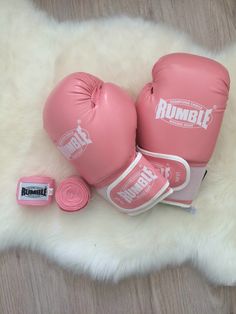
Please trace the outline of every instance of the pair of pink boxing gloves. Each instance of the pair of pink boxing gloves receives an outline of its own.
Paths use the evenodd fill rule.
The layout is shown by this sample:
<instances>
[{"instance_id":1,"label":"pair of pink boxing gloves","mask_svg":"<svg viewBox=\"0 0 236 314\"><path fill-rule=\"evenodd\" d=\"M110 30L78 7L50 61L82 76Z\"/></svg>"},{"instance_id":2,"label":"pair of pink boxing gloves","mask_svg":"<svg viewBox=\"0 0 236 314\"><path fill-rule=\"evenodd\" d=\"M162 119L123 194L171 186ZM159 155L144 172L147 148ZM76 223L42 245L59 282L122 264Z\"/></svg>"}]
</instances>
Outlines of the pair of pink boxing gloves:
<instances>
[{"instance_id":1,"label":"pair of pink boxing gloves","mask_svg":"<svg viewBox=\"0 0 236 314\"><path fill-rule=\"evenodd\" d=\"M111 83L106 83L94 76L86 73L74 73L66 77L59 83L48 97L43 113L44 127L50 137L60 151L75 167L87 183L96 188L100 195L118 208L121 212L133 215L146 211L159 202L171 204L182 207L191 207L198 193L200 185L205 174L207 164L213 152L222 121L227 102L230 82L229 74L225 68L217 62L207 58L184 53L175 53L164 56L157 61L152 70L153 81L145 85L140 94L135 104L128 94L119 87Z\"/></svg>"}]
</instances>

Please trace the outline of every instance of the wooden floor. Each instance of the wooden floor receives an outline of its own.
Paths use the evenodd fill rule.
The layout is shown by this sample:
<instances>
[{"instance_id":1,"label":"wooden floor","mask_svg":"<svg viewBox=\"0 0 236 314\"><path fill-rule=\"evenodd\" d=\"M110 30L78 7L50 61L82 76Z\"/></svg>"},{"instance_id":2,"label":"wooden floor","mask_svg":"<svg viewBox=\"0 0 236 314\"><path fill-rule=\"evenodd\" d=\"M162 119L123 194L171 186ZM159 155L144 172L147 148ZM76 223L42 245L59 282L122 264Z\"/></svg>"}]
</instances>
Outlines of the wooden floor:
<instances>
[{"instance_id":1,"label":"wooden floor","mask_svg":"<svg viewBox=\"0 0 236 314\"><path fill-rule=\"evenodd\" d=\"M111 314L147 314L151 313L184 314L227 314L236 313L236 288L224 287L211 287L201 275L188 266L170 269L144 277L127 279L116 285L105 283L95 282L86 277L79 277L65 271L38 254L25 251L14 251L0 255L0 314L62 314L66 313L71 314ZM73 19L82 19L124 13L134 16L140 16L157 21L162 21L177 28L185 30L199 43L214 50L218 50L236 39L236 0L231 0L34 0L37 6L46 11L60 20Z\"/></svg>"}]
</instances>

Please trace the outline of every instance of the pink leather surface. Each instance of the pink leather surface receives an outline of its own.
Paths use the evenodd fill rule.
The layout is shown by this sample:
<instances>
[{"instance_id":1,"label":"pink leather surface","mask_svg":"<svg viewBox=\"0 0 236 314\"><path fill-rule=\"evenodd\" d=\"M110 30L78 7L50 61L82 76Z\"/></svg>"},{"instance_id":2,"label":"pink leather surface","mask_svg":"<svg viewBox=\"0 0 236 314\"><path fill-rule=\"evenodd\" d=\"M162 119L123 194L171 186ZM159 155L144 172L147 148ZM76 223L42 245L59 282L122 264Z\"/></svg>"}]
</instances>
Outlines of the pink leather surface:
<instances>
[{"instance_id":1,"label":"pink leather surface","mask_svg":"<svg viewBox=\"0 0 236 314\"><path fill-rule=\"evenodd\" d=\"M139 96L137 101L138 123L138 144L140 148L151 152L179 156L186 160L192 169L198 167L200 169L206 166L213 152L222 121L227 102L230 82L229 75L227 71L222 65L215 61L207 58L189 54L181 53L174 53L160 58L154 66L152 72L153 82L146 84ZM200 178L190 171L190 189L187 184L184 189L174 192L168 199L178 200L178 205L190 203L197 194L202 178ZM165 169L167 162L172 169L169 172L173 174L170 186L174 188L178 185L175 174L178 172L178 163L158 160L158 163L162 163ZM184 172L180 172L180 182L185 179Z\"/></svg>"},{"instance_id":2,"label":"pink leather surface","mask_svg":"<svg viewBox=\"0 0 236 314\"><path fill-rule=\"evenodd\" d=\"M168 154L173 154L181 156L189 162L198 165L204 165L209 159L213 151L222 120L227 101L230 82L228 72L221 64L209 59L189 54L179 53L175 53L163 57L154 65L152 73L153 77L153 82L146 85L142 91L137 101L138 121L138 143L140 147L150 151ZM170 108L174 106L184 109L196 111L199 119L198 124L180 120L173 118L168 118L167 110L157 110L162 99L170 104ZM204 125L204 118L207 110L213 110L208 117ZM156 118L158 113L161 118ZM171 117L171 111L168 115Z\"/></svg>"},{"instance_id":3,"label":"pink leather surface","mask_svg":"<svg viewBox=\"0 0 236 314\"><path fill-rule=\"evenodd\" d=\"M80 175L90 184L96 186L104 186L116 178L128 166L135 156L136 118L136 113L134 104L130 97L121 89L116 85L109 83L104 83L94 76L84 73L78 72L70 75L65 78L58 84L49 97L46 103L43 114L44 126L49 135L57 146L77 169Z\"/></svg>"},{"instance_id":4,"label":"pink leather surface","mask_svg":"<svg viewBox=\"0 0 236 314\"><path fill-rule=\"evenodd\" d=\"M90 191L89 187L82 178L80 178L77 176L73 176L68 178L67 178L62 181L57 188L55 195L55 198L58 205L61 209L65 211L72 212L80 210L85 207L88 203L90 198Z\"/></svg>"}]
</instances>

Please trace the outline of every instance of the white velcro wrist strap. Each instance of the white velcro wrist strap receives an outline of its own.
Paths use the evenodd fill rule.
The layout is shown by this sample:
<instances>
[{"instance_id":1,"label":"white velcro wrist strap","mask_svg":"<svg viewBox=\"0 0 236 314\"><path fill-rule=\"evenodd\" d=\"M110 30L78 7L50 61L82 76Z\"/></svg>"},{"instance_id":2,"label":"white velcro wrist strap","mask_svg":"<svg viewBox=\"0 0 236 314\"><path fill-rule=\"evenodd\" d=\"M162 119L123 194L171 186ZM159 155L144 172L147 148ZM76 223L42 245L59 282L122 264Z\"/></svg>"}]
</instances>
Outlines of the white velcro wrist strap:
<instances>
[{"instance_id":1,"label":"white velcro wrist strap","mask_svg":"<svg viewBox=\"0 0 236 314\"><path fill-rule=\"evenodd\" d=\"M109 185L98 190L98 193L118 208L122 212L131 215L135 215L148 210L163 199L161 196L165 193L164 198L165 197L173 192L170 188L166 194L169 183L166 179L156 172L154 167L143 157L141 153L137 153L136 157L126 170L114 181Z\"/></svg>"},{"instance_id":2,"label":"white velcro wrist strap","mask_svg":"<svg viewBox=\"0 0 236 314\"><path fill-rule=\"evenodd\" d=\"M190 167L190 181L189 183L183 190L175 192L169 197L164 200L163 203L173 204L174 205L182 207L190 207L192 203L192 202L196 197L198 193L200 186L206 170L206 167L192 167L194 166Z\"/></svg>"},{"instance_id":3,"label":"white velcro wrist strap","mask_svg":"<svg viewBox=\"0 0 236 314\"><path fill-rule=\"evenodd\" d=\"M155 168L158 171L166 178L170 181L170 187L175 191L181 190L187 186L189 182L190 178L190 167L187 161L181 157L176 155L158 153L149 151L141 148L137 147L140 152L144 155Z\"/></svg>"}]
</instances>

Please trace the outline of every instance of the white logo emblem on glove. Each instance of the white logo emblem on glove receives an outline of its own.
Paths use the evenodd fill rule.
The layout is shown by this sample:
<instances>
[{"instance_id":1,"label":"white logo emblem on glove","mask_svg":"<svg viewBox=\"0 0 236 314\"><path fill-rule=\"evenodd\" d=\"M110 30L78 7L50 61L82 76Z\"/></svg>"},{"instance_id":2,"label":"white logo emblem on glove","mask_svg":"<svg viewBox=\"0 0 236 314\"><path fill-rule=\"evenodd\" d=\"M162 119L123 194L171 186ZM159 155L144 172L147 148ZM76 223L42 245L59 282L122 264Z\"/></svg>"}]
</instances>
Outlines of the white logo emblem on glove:
<instances>
[{"instance_id":1,"label":"white logo emblem on glove","mask_svg":"<svg viewBox=\"0 0 236 314\"><path fill-rule=\"evenodd\" d=\"M155 119L161 119L166 122L170 124L174 125L178 127L189 128L200 128L207 129L212 120L212 113L213 109L207 109L202 105L193 102L189 100L175 99L165 100L161 98L156 108L156 114Z\"/></svg>"},{"instance_id":2,"label":"white logo emblem on glove","mask_svg":"<svg viewBox=\"0 0 236 314\"><path fill-rule=\"evenodd\" d=\"M75 159L79 157L85 150L87 146L87 145L92 143L92 141L89 136L89 134L86 130L81 128L79 123L77 127L78 128L67 131L60 139L57 144L57 147L68 160Z\"/></svg>"}]
</instances>

